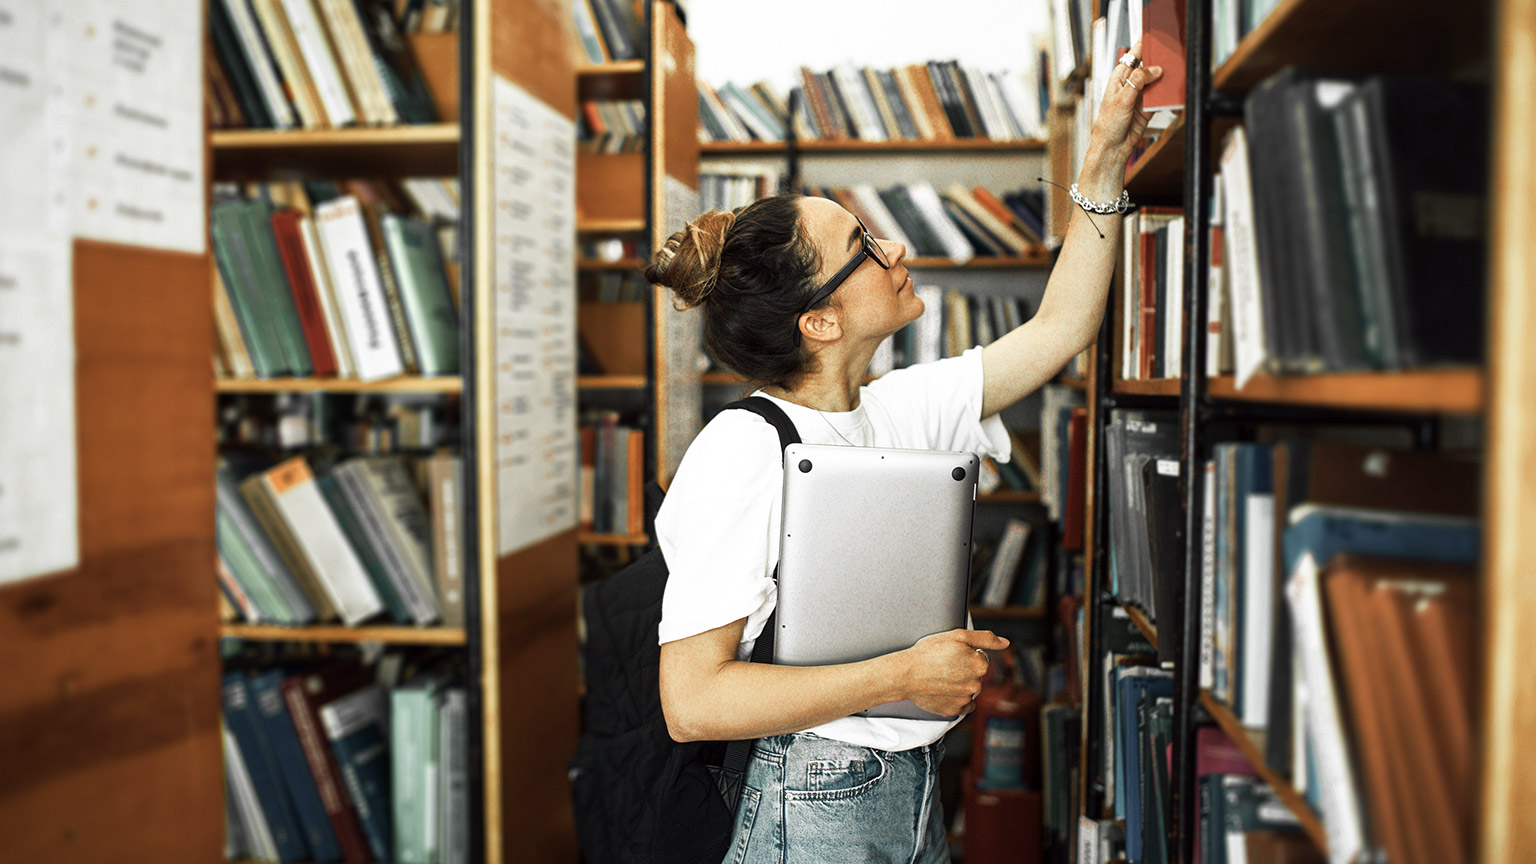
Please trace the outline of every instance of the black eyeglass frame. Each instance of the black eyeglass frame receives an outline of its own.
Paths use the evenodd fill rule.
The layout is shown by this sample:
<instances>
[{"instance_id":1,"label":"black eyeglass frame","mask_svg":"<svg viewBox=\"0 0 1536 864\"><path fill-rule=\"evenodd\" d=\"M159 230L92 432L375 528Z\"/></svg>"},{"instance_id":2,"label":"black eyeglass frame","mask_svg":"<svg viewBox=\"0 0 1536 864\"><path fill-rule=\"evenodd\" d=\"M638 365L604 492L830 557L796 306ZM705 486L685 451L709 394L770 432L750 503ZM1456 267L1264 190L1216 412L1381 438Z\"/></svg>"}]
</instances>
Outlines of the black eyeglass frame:
<instances>
[{"instance_id":1,"label":"black eyeglass frame","mask_svg":"<svg viewBox=\"0 0 1536 864\"><path fill-rule=\"evenodd\" d=\"M874 260L882 269L889 270L891 265L876 240L859 218L855 216L862 233L862 244L860 250L822 286L802 308L796 313L795 320L796 327L795 332L797 343L799 339L798 321L800 317L814 308L833 293L854 272L860 267L866 258Z\"/></svg>"}]
</instances>

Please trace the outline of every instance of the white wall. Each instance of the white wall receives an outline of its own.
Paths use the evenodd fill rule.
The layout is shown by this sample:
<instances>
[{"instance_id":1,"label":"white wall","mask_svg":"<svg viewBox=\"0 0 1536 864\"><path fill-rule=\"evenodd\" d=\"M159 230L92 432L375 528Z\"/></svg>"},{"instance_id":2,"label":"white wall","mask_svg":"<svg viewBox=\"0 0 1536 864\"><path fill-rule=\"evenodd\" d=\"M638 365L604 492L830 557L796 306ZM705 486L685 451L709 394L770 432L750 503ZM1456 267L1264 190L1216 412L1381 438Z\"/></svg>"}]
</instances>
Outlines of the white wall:
<instances>
[{"instance_id":1,"label":"white wall","mask_svg":"<svg viewBox=\"0 0 1536 864\"><path fill-rule=\"evenodd\" d=\"M731 81L746 84L768 79L786 93L799 82L798 69L802 64L820 72L840 63L883 68L935 60L957 59L986 69L1021 68L1023 52L1035 52L1036 37L1050 33L1047 0L772 0L688 0L688 30L696 48L698 76L716 85Z\"/></svg>"}]
</instances>

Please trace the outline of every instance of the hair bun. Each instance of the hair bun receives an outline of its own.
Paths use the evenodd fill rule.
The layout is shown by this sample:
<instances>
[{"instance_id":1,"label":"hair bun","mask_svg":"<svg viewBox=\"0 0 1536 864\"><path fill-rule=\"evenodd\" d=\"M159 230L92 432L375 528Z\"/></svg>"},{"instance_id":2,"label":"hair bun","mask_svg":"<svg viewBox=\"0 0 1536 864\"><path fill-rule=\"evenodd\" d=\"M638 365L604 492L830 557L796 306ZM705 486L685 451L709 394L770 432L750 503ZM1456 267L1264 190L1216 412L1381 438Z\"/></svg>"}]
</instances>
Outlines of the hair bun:
<instances>
[{"instance_id":1,"label":"hair bun","mask_svg":"<svg viewBox=\"0 0 1536 864\"><path fill-rule=\"evenodd\" d=\"M712 210L689 222L684 229L673 234L655 254L645 270L645 276L652 283L670 288L683 309L691 308L705 301L714 287L719 274L721 253L728 234L736 219L733 211Z\"/></svg>"}]
</instances>

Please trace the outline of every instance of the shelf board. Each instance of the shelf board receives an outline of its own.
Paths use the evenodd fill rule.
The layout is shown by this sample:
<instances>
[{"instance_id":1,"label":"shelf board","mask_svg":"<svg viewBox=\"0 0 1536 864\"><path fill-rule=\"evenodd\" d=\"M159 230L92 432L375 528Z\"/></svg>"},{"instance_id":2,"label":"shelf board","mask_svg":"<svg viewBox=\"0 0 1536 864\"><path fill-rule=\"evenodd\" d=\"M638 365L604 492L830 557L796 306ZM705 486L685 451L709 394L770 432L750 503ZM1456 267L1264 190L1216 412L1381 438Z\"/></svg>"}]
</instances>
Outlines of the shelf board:
<instances>
[{"instance_id":1,"label":"shelf board","mask_svg":"<svg viewBox=\"0 0 1536 864\"><path fill-rule=\"evenodd\" d=\"M580 100L644 99L645 63L642 59L598 64L586 64L577 67L577 92Z\"/></svg>"},{"instance_id":2,"label":"shelf board","mask_svg":"<svg viewBox=\"0 0 1536 864\"><path fill-rule=\"evenodd\" d=\"M624 535L600 534L589 531L579 531L577 535L577 543L584 545L649 545L651 539L645 534Z\"/></svg>"},{"instance_id":3,"label":"shelf board","mask_svg":"<svg viewBox=\"0 0 1536 864\"><path fill-rule=\"evenodd\" d=\"M1008 153L1044 151L1047 141L1036 139L999 140L981 138L957 138L950 140L915 140L869 141L855 139L802 141L797 143L797 149L801 154L938 153ZM699 145L701 156L737 156L745 154L777 155L787 153L788 143L773 141L754 141L750 142L712 142Z\"/></svg>"},{"instance_id":4,"label":"shelf board","mask_svg":"<svg viewBox=\"0 0 1536 864\"><path fill-rule=\"evenodd\" d=\"M1122 603L1122 607L1126 612L1132 622L1148 640L1154 649L1158 649L1158 639L1157 628L1149 619L1144 611L1129 605Z\"/></svg>"},{"instance_id":5,"label":"shelf board","mask_svg":"<svg viewBox=\"0 0 1536 864\"><path fill-rule=\"evenodd\" d=\"M456 122L436 124L318 130L218 130L208 133L213 152L212 173L218 179L327 175L351 177L396 176L445 176L458 174L460 127Z\"/></svg>"},{"instance_id":6,"label":"shelf board","mask_svg":"<svg viewBox=\"0 0 1536 864\"><path fill-rule=\"evenodd\" d=\"M1200 697L1202 706L1238 748L1259 775L1289 807L1314 845L1326 856L1327 846L1325 830L1319 818L1306 803L1302 795L1288 782L1267 765L1264 759L1264 733L1259 730L1251 730L1244 727L1230 710L1215 699L1208 690L1201 690Z\"/></svg>"},{"instance_id":7,"label":"shelf board","mask_svg":"<svg viewBox=\"0 0 1536 864\"><path fill-rule=\"evenodd\" d=\"M431 377L401 376L394 378L366 382L354 379L324 378L279 378L267 379L221 378L215 380L215 392L231 394L261 394L301 392L362 393L435 393L456 394L462 392L462 378L455 376Z\"/></svg>"},{"instance_id":8,"label":"shelf board","mask_svg":"<svg viewBox=\"0 0 1536 864\"><path fill-rule=\"evenodd\" d=\"M988 494L980 495L976 499L978 503L1013 504L1024 504L1039 503L1041 499L1039 493L1035 491L1000 490Z\"/></svg>"},{"instance_id":9,"label":"shelf board","mask_svg":"<svg viewBox=\"0 0 1536 864\"><path fill-rule=\"evenodd\" d=\"M220 635L255 641L289 641L319 643L345 643L378 642L393 644L428 645L466 645L466 634L464 628L397 626L290 626L255 624L226 624L220 626Z\"/></svg>"},{"instance_id":10,"label":"shelf board","mask_svg":"<svg viewBox=\"0 0 1536 864\"><path fill-rule=\"evenodd\" d=\"M1051 256L1043 251L1037 254L1028 256L979 256L962 263L950 258L930 257L915 257L907 259L904 263L909 269L1032 269L1049 267L1051 263Z\"/></svg>"},{"instance_id":11,"label":"shelf board","mask_svg":"<svg viewBox=\"0 0 1536 864\"><path fill-rule=\"evenodd\" d=\"M1174 378L1164 379L1124 380L1117 379L1113 381L1112 389L1114 393L1130 395L1153 396L1169 396L1177 398L1179 396L1182 379Z\"/></svg>"},{"instance_id":12,"label":"shelf board","mask_svg":"<svg viewBox=\"0 0 1536 864\"><path fill-rule=\"evenodd\" d=\"M1441 414L1476 414L1482 411L1484 403L1484 376L1476 367L1396 372L1339 373L1284 376L1255 376L1239 391L1231 376L1209 379L1208 393L1212 398L1360 410L1417 412Z\"/></svg>"},{"instance_id":13,"label":"shelf board","mask_svg":"<svg viewBox=\"0 0 1536 864\"><path fill-rule=\"evenodd\" d=\"M645 219L579 219L576 228L578 233L602 233L609 234L638 233L643 232L648 228Z\"/></svg>"},{"instance_id":14,"label":"shelf board","mask_svg":"<svg viewBox=\"0 0 1536 864\"><path fill-rule=\"evenodd\" d=\"M1284 0L1237 45L1232 55L1213 73L1213 90L1228 92L1246 92L1273 73L1287 66L1325 69L1340 73L1452 73L1460 70L1470 61L1486 54L1490 36L1492 4L1470 4L1449 15L1445 7L1431 3L1403 3L1398 0L1356 0L1344 4L1335 0Z\"/></svg>"},{"instance_id":15,"label":"shelf board","mask_svg":"<svg viewBox=\"0 0 1536 864\"><path fill-rule=\"evenodd\" d=\"M598 77L643 73L645 69L645 60L629 60L627 61L615 61L599 64L581 64L576 67L577 78Z\"/></svg>"},{"instance_id":16,"label":"shelf board","mask_svg":"<svg viewBox=\"0 0 1536 864\"><path fill-rule=\"evenodd\" d=\"M581 259L577 261L576 267L578 271L639 271L645 267L646 261L639 258L625 258L616 260Z\"/></svg>"},{"instance_id":17,"label":"shelf board","mask_svg":"<svg viewBox=\"0 0 1536 864\"><path fill-rule=\"evenodd\" d=\"M1084 376L1065 376L1055 382L1073 389L1086 391L1089 386L1089 379Z\"/></svg>"},{"instance_id":18,"label":"shelf board","mask_svg":"<svg viewBox=\"0 0 1536 864\"><path fill-rule=\"evenodd\" d=\"M647 383L646 375L594 375L592 376L578 376L577 381L578 390L607 390L630 389L643 389Z\"/></svg>"},{"instance_id":19,"label":"shelf board","mask_svg":"<svg viewBox=\"0 0 1536 864\"><path fill-rule=\"evenodd\" d=\"M979 619L983 618L998 619L1031 620L1041 620L1047 617L1047 611L1040 607L1007 606L1001 607L989 607L977 605L969 606L971 617Z\"/></svg>"},{"instance_id":20,"label":"shelf board","mask_svg":"<svg viewBox=\"0 0 1536 864\"><path fill-rule=\"evenodd\" d=\"M1186 140L1185 115L1180 111L1169 127L1162 131L1159 137L1127 170L1125 186L1134 202L1182 202L1184 195L1184 183ZM1228 131L1241 121L1236 117L1217 117L1212 119L1210 142L1210 164L1215 165Z\"/></svg>"}]
</instances>

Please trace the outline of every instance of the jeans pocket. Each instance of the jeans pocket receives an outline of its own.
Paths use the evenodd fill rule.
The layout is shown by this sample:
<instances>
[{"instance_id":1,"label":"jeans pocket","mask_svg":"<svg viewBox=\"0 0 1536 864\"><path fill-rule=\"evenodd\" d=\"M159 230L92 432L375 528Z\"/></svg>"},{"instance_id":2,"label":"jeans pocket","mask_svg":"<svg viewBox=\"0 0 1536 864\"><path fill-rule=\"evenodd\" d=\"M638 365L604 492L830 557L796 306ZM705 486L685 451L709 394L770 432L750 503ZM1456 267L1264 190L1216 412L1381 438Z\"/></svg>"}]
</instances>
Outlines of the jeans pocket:
<instances>
[{"instance_id":1,"label":"jeans pocket","mask_svg":"<svg viewBox=\"0 0 1536 864\"><path fill-rule=\"evenodd\" d=\"M726 860L732 864L743 864L746 856L761 801L761 791L744 785L737 809L730 852Z\"/></svg>"},{"instance_id":2,"label":"jeans pocket","mask_svg":"<svg viewBox=\"0 0 1536 864\"><path fill-rule=\"evenodd\" d=\"M855 748L860 752L840 758L814 760L807 762L804 789L788 789L785 793L790 797L801 800L827 800L853 798L865 793L879 784L887 774L888 765L877 752L864 748Z\"/></svg>"}]
</instances>

